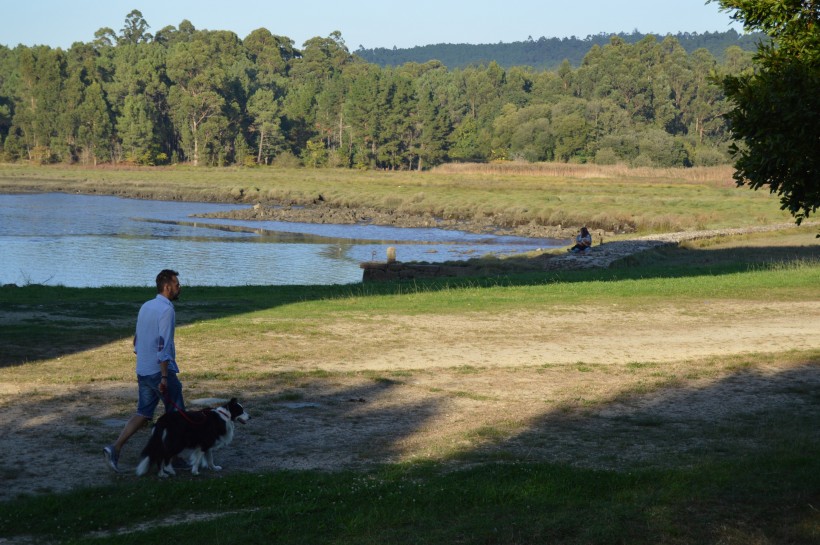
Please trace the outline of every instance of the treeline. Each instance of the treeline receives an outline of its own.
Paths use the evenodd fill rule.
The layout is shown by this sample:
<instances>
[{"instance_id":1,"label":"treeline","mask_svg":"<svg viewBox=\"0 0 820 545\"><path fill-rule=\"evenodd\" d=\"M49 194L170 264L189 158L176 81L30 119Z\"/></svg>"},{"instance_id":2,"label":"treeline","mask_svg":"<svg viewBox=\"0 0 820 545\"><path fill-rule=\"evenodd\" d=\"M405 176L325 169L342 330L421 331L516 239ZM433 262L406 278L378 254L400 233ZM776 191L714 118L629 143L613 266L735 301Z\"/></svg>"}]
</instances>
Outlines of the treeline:
<instances>
[{"instance_id":1,"label":"treeline","mask_svg":"<svg viewBox=\"0 0 820 545\"><path fill-rule=\"evenodd\" d=\"M589 50L595 45L602 47L609 43L613 35L603 33L580 38L551 38L541 37L534 41L531 36L525 41L491 44L457 44L443 43L405 48L376 48L366 49L360 45L355 54L367 61L384 67L415 63L422 64L431 60L438 60L451 69L487 64L495 60L501 67L528 66L538 70L555 70L567 59L572 67L579 67ZM752 53L760 41L768 41L768 37L761 33L739 34L733 29L722 32L693 33L683 32L671 35L689 54L699 49L706 49L720 62L724 62L725 51L734 45ZM615 35L628 44L637 43L650 36L636 31L629 33L619 33Z\"/></svg>"},{"instance_id":2,"label":"treeline","mask_svg":"<svg viewBox=\"0 0 820 545\"><path fill-rule=\"evenodd\" d=\"M0 48L0 152L3 160L95 164L102 162L153 165L186 162L195 165L295 165L418 170L445 162L507 160L591 162L665 166L709 165L727 162L726 100L710 76L750 70L751 54L734 45L726 50L723 63L704 48L688 53L676 38L647 36L633 45L614 35L604 46L593 45L576 69L566 60L554 71L521 66L503 68L496 62L453 70L436 61L381 68L350 53L339 33L310 39L298 50L291 39L258 28L243 39L228 31L196 30L188 20L149 34L149 25L136 9L128 15L119 34L108 28L99 29L91 43L76 42L68 51L47 46Z\"/></svg>"}]
</instances>

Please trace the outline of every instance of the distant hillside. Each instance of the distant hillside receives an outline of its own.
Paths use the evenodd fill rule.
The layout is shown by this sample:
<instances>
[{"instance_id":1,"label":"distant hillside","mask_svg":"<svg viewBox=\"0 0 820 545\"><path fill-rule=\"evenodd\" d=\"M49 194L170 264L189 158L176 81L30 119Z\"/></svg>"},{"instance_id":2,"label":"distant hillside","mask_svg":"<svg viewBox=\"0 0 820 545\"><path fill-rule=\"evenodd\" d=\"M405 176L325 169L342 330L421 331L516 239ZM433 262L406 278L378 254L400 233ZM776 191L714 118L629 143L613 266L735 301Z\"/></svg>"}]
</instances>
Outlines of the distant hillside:
<instances>
[{"instance_id":1,"label":"distant hillside","mask_svg":"<svg viewBox=\"0 0 820 545\"><path fill-rule=\"evenodd\" d=\"M399 66L409 62L422 63L437 59L450 69L462 68L473 65L486 65L493 60L505 68L516 66L530 66L536 69L556 70L566 58L574 68L579 66L584 57L593 45L603 46L608 43L613 35L603 33L582 38L549 38L529 39L521 42L490 44L435 44L404 49L386 48L365 49L361 46L354 53L368 62L382 66ZM723 60L725 50L733 45L749 51L755 50L757 42L766 38L763 34L740 35L734 29L725 32L681 33L673 35L689 54L702 47L710 51L719 61ZM616 34L628 43L636 43L649 35L637 32ZM660 42L665 36L656 36Z\"/></svg>"}]
</instances>

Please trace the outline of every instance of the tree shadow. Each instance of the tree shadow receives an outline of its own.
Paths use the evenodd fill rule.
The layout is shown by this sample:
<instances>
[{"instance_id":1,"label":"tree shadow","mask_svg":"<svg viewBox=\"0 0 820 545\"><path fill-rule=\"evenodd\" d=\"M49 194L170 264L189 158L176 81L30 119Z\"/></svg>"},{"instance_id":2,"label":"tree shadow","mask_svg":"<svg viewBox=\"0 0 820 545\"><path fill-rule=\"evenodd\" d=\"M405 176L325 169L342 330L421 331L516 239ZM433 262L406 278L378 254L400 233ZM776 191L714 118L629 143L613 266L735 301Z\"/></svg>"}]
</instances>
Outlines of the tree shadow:
<instances>
[{"instance_id":1,"label":"tree shadow","mask_svg":"<svg viewBox=\"0 0 820 545\"><path fill-rule=\"evenodd\" d=\"M445 429L416 457L430 461L475 462L511 461L566 464L571 466L620 471L652 468L689 467L709 461L768 452L779 445L818 444L820 431L815 424L820 416L820 361L807 361L785 370L774 372L755 369L739 370L704 386L694 385L663 387L644 393L634 393L631 383L589 407L561 407L543 412L524 422L522 430L511 435L478 417L456 435ZM408 400L401 394L412 387L398 380L381 380L338 388L328 383L319 384L313 393L294 402L278 401L265 393L252 394L248 404L264 413L264 431L253 439L265 453L263 465L270 469L337 469L376 463L388 463L412 459L413 437L445 422L450 413L469 419L470 410L454 408L452 393L440 392Z\"/></svg>"},{"instance_id":2,"label":"tree shadow","mask_svg":"<svg viewBox=\"0 0 820 545\"><path fill-rule=\"evenodd\" d=\"M265 382L249 385L245 391L209 391L216 397L238 396L253 420L237 429L233 444L217 452L215 461L229 473L283 470L334 470L357 469L417 459L463 465L518 462L555 464L588 469L619 471L697 467L708 462L728 462L770 453L785 444L791 449L812 448L820 442L820 361L807 361L776 373L761 369L742 369L705 385L663 387L641 394L629 389L615 390L591 407L555 408L533 416L516 434L487 434L488 425L477 418L472 426L475 433L460 435L441 430L449 445L413 453L420 446L413 437L443 424L454 410L451 392L433 392L424 396L403 396L414 385L381 377L360 378L341 385L337 379L312 378L302 394L294 395L292 386ZM0 468L6 485L0 499L10 499L20 493L50 493L136 478L132 472L149 432L146 428L133 437L124 450L121 459L122 474L106 472L101 447L116 437L134 405L134 388L88 385L44 402L5 406L6 423L0 445L6 454ZM187 392L189 409L197 406L191 392ZM78 467L100 467L100 471L74 471ZM187 473L177 478L198 479ZM462 407L461 417L471 417ZM202 478L216 476L206 471Z\"/></svg>"},{"instance_id":3,"label":"tree shadow","mask_svg":"<svg viewBox=\"0 0 820 545\"><path fill-rule=\"evenodd\" d=\"M394 390L400 383L384 379L366 380L353 385L342 386L318 378L311 388L311 394L293 398L291 387L257 383L245 392L217 386L202 406L190 389L186 391L187 410L195 410L216 405L213 400L237 396L252 418L246 425L237 425L232 444L214 453L215 462L229 472L266 471L293 469L341 470L391 462L391 449L433 419L441 409L436 401L384 404L384 400L393 400ZM141 451L150 436L150 424L139 430L122 449L119 462L121 473L110 472L103 459L102 447L114 441L136 406L136 386L104 386L90 384L64 394L39 396L39 403L9 404L3 408L6 422L0 440L0 449L5 453L0 468L5 487L0 490L0 502L25 494L58 493L78 488L137 479L134 473ZM205 469L199 477L180 471L176 478L199 479L220 475ZM76 471L79 467L100 469L91 471ZM155 418L163 413L159 406Z\"/></svg>"},{"instance_id":4,"label":"tree shadow","mask_svg":"<svg viewBox=\"0 0 820 545\"><path fill-rule=\"evenodd\" d=\"M468 454L526 461L546 461L583 467L621 471L632 469L690 467L712 460L724 460L763 454L782 445L819 444L820 431L815 424L820 416L820 361L807 361L799 366L776 372L754 369L740 370L704 386L695 385L663 387L647 393L615 392L608 398L590 407L549 411L532 419L524 431L498 442L482 446Z\"/></svg>"}]
</instances>

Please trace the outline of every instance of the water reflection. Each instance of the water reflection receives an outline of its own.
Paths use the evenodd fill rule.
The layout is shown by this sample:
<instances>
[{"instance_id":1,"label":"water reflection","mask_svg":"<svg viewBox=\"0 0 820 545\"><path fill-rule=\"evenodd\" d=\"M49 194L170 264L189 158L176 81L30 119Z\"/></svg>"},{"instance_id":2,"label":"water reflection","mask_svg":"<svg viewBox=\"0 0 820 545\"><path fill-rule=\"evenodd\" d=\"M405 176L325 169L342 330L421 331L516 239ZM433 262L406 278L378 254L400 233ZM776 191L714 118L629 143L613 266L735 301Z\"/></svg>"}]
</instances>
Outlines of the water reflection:
<instances>
[{"instance_id":1,"label":"water reflection","mask_svg":"<svg viewBox=\"0 0 820 545\"><path fill-rule=\"evenodd\" d=\"M564 241L510 237L491 237L438 229L406 229L366 225L336 225L214 219L196 219L194 215L236 209L236 205L135 200L114 197L61 194L35 194L31 195L0 195L0 284L44 283L77 287L96 287L108 285L151 286L157 272L165 267L179 270L186 285L224 285L348 284L361 281L359 262L384 259L387 246L396 246L400 261L444 261L491 253L501 255L563 245Z\"/></svg>"}]
</instances>

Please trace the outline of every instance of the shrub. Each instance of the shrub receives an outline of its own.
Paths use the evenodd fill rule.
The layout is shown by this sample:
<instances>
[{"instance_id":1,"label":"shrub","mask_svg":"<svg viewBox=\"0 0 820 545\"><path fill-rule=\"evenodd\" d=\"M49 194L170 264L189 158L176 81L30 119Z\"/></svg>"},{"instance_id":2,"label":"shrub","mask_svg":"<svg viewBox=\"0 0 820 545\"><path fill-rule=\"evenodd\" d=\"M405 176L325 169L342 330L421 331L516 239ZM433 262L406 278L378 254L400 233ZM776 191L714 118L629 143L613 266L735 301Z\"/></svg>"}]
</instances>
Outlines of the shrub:
<instances>
[{"instance_id":1,"label":"shrub","mask_svg":"<svg viewBox=\"0 0 820 545\"><path fill-rule=\"evenodd\" d=\"M649 155L645 153L641 153L630 162L630 166L634 168L640 168L653 167L654 165L652 159Z\"/></svg>"},{"instance_id":2,"label":"shrub","mask_svg":"<svg viewBox=\"0 0 820 545\"><path fill-rule=\"evenodd\" d=\"M611 148L619 159L627 162L636 158L640 153L638 137L636 134L611 134L601 139L600 149Z\"/></svg>"},{"instance_id":3,"label":"shrub","mask_svg":"<svg viewBox=\"0 0 820 545\"><path fill-rule=\"evenodd\" d=\"M652 163L645 166L672 167L686 167L691 166L691 162L683 140L676 138L661 130L649 130L642 135L639 141L640 155L645 155Z\"/></svg>"},{"instance_id":4,"label":"shrub","mask_svg":"<svg viewBox=\"0 0 820 545\"><path fill-rule=\"evenodd\" d=\"M716 166L730 163L728 155L713 147L699 146L693 152L691 156L693 166Z\"/></svg>"},{"instance_id":5,"label":"shrub","mask_svg":"<svg viewBox=\"0 0 820 545\"><path fill-rule=\"evenodd\" d=\"M285 151L275 156L271 162L271 166L279 168L294 168L301 167L302 164L299 158L289 151Z\"/></svg>"},{"instance_id":6,"label":"shrub","mask_svg":"<svg viewBox=\"0 0 820 545\"><path fill-rule=\"evenodd\" d=\"M601 165L613 165L618 163L619 158L615 151L611 148L602 148L597 151L594 158L594 163Z\"/></svg>"}]
</instances>

